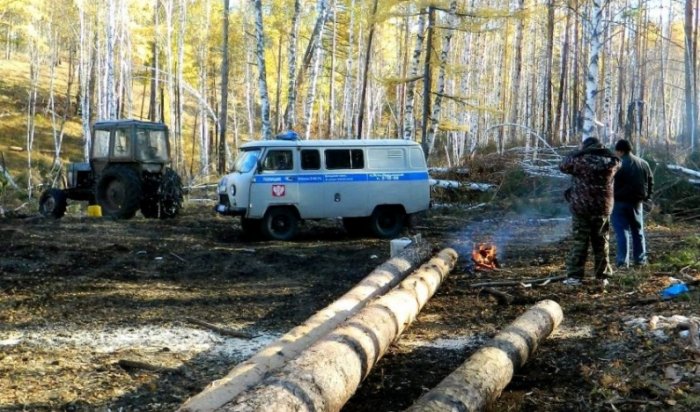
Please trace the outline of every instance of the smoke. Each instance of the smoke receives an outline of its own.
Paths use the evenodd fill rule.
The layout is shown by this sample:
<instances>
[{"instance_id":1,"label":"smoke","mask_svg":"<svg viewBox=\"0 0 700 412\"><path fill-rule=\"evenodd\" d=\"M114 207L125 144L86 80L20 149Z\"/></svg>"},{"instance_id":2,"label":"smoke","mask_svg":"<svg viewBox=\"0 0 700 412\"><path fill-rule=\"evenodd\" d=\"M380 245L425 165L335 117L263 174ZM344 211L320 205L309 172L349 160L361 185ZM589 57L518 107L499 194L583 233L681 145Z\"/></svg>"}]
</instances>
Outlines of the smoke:
<instances>
[{"instance_id":1,"label":"smoke","mask_svg":"<svg viewBox=\"0 0 700 412\"><path fill-rule=\"evenodd\" d=\"M553 216L543 217L541 211L530 209L517 214L511 213L505 215L501 218L490 218L470 222L456 232L449 240L452 247L459 252L461 256L470 256L476 245L482 243L496 244L497 249L497 257L500 262L507 262L513 246L517 245L519 249L535 247L559 242L570 234L571 218L568 211L560 210Z\"/></svg>"}]
</instances>

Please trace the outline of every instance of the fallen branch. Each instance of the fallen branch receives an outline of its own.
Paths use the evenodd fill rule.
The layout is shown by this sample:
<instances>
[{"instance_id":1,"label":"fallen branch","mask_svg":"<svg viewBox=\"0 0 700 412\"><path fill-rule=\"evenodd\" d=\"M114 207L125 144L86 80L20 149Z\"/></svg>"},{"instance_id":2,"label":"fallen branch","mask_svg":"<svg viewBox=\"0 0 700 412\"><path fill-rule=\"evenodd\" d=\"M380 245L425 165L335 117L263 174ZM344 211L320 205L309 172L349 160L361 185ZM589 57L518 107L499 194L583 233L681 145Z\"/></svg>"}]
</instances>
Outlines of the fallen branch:
<instances>
[{"instance_id":1,"label":"fallen branch","mask_svg":"<svg viewBox=\"0 0 700 412\"><path fill-rule=\"evenodd\" d=\"M144 370L156 372L162 372L170 369L155 365L154 365L139 361L124 359L120 359L117 363L120 367L127 371L138 370Z\"/></svg>"},{"instance_id":2,"label":"fallen branch","mask_svg":"<svg viewBox=\"0 0 700 412\"><path fill-rule=\"evenodd\" d=\"M526 284L533 285L542 284L546 284L551 282L564 280L568 277L564 275L559 275L561 276L556 276L536 279L514 280L509 280L490 282L484 282L471 284L470 287L476 288L479 287L510 286L518 286Z\"/></svg>"},{"instance_id":3,"label":"fallen branch","mask_svg":"<svg viewBox=\"0 0 700 412\"><path fill-rule=\"evenodd\" d=\"M513 296L505 292L503 292L494 288L485 288L480 290L480 293L491 295L495 297L500 305L504 305L507 306L512 304L514 300Z\"/></svg>"},{"instance_id":4,"label":"fallen branch","mask_svg":"<svg viewBox=\"0 0 700 412\"><path fill-rule=\"evenodd\" d=\"M184 319L190 323L191 323L211 330L221 335L244 339L251 339L255 336L250 335L250 334L230 329L218 326L214 324L188 317Z\"/></svg>"},{"instance_id":5,"label":"fallen branch","mask_svg":"<svg viewBox=\"0 0 700 412\"><path fill-rule=\"evenodd\" d=\"M178 255L173 252L170 252L170 255L176 258L182 262L185 263L189 262L187 260Z\"/></svg>"},{"instance_id":6,"label":"fallen branch","mask_svg":"<svg viewBox=\"0 0 700 412\"><path fill-rule=\"evenodd\" d=\"M434 187L445 189L455 189L460 188L472 191L486 192L492 190L496 187L494 184L486 183L466 183L455 181L450 180L430 179L430 185Z\"/></svg>"},{"instance_id":7,"label":"fallen branch","mask_svg":"<svg viewBox=\"0 0 700 412\"><path fill-rule=\"evenodd\" d=\"M690 169L677 165L667 165L667 168L671 170L679 171L687 175L696 177L700 178L700 171L697 171Z\"/></svg>"}]
</instances>

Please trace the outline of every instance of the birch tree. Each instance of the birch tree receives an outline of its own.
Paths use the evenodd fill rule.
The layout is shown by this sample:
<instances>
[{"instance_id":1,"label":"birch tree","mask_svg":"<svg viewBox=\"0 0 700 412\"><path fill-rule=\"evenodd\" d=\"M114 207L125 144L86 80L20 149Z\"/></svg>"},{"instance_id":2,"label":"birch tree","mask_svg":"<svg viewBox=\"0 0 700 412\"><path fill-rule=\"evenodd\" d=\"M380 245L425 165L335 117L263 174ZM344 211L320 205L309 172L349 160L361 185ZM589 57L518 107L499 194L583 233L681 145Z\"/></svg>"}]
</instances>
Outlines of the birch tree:
<instances>
[{"instance_id":1,"label":"birch tree","mask_svg":"<svg viewBox=\"0 0 700 412\"><path fill-rule=\"evenodd\" d=\"M226 170L226 140L228 105L228 88L229 66L228 46L229 26L229 15L230 9L229 0L223 0L224 5L223 16L222 58L221 71L221 104L219 120L219 134L218 172L223 175Z\"/></svg>"},{"instance_id":2,"label":"birch tree","mask_svg":"<svg viewBox=\"0 0 700 412\"><path fill-rule=\"evenodd\" d=\"M311 71L309 75L310 79L310 84L308 88L304 109L304 138L309 139L313 117L313 108L316 98L316 91L319 69L323 61L324 51L322 44L328 12L328 0L320 0L320 13L319 18L320 26L317 40L318 44L314 48L314 53L312 61Z\"/></svg>"},{"instance_id":3,"label":"birch tree","mask_svg":"<svg viewBox=\"0 0 700 412\"><path fill-rule=\"evenodd\" d=\"M296 121L295 111L296 91L296 79L297 47L297 39L299 28L299 23L301 8L301 0L294 0L294 9L289 36L288 65L288 95L287 108L285 112L284 120L285 128L290 129L294 128Z\"/></svg>"},{"instance_id":4,"label":"birch tree","mask_svg":"<svg viewBox=\"0 0 700 412\"><path fill-rule=\"evenodd\" d=\"M259 88L261 108L261 126L263 139L272 139L270 123L270 105L268 93L266 74L263 24L263 17L261 0L255 0L255 22L256 44L256 51L259 75Z\"/></svg>"},{"instance_id":5,"label":"birch tree","mask_svg":"<svg viewBox=\"0 0 700 412\"><path fill-rule=\"evenodd\" d=\"M584 22L589 39L589 58L587 66L586 87L586 95L583 119L582 141L590 137L594 137L596 125L596 99L598 94L599 72L599 64L600 52L603 45L602 40L602 35L604 26L603 15L603 0L591 0L591 7L588 15Z\"/></svg>"},{"instance_id":6,"label":"birch tree","mask_svg":"<svg viewBox=\"0 0 700 412\"><path fill-rule=\"evenodd\" d=\"M435 139L435 134L438 127L440 114L442 109L442 98L445 93L446 73L446 67L448 54L450 50L451 41L453 34L453 28L456 24L456 20L457 0L452 0L449 7L447 22L447 26L444 33L442 41L442 49L439 58L439 68L436 97L434 101L430 118L430 123L427 135L427 143L428 151L427 156L431 153L434 147Z\"/></svg>"},{"instance_id":7,"label":"birch tree","mask_svg":"<svg viewBox=\"0 0 700 412\"><path fill-rule=\"evenodd\" d=\"M403 128L404 132L403 138L406 140L414 140L414 125L415 121L414 117L415 83L419 78L418 74L421 52L422 52L425 27L425 14L421 14L419 17L416 32L415 44L412 57L406 93L406 102Z\"/></svg>"}]
</instances>

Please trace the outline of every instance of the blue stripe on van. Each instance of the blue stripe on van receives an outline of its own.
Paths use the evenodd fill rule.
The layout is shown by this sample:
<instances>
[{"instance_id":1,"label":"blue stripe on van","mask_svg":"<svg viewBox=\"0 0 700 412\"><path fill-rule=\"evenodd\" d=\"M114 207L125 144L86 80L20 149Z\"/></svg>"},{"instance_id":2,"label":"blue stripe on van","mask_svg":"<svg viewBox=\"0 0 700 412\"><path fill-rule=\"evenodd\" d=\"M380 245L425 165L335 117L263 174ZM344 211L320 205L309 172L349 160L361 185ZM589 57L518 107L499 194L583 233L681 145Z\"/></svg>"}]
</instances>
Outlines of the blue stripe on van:
<instances>
[{"instance_id":1,"label":"blue stripe on van","mask_svg":"<svg viewBox=\"0 0 700 412\"><path fill-rule=\"evenodd\" d=\"M385 182L398 181L412 181L429 180L428 172L379 172L377 173L354 173L344 174L340 173L326 174L273 175L257 175L254 179L254 183L296 183L303 184L324 183L381 181Z\"/></svg>"}]
</instances>

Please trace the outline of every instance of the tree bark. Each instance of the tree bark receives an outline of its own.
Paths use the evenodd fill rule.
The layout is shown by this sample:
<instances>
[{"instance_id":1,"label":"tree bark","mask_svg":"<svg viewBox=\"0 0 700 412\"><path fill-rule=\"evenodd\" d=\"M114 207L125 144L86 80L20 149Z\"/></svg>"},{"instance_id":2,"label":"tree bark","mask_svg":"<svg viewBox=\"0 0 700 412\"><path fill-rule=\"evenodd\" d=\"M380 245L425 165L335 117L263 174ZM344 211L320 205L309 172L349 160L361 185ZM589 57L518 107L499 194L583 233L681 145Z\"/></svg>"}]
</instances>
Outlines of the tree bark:
<instances>
[{"instance_id":1,"label":"tree bark","mask_svg":"<svg viewBox=\"0 0 700 412\"><path fill-rule=\"evenodd\" d=\"M433 46L432 41L435 24L435 11L434 7L430 6L428 8L428 29L426 44L426 51L424 64L423 83L423 102L422 125L422 136L421 143L426 160L429 158L430 150L428 140L428 125L430 121L431 107L432 79L432 71L431 67L432 53Z\"/></svg>"},{"instance_id":2,"label":"tree bark","mask_svg":"<svg viewBox=\"0 0 700 412\"><path fill-rule=\"evenodd\" d=\"M267 140L272 138L270 123L270 107L267 84L264 49L264 42L263 21L261 0L255 0L255 22L256 44L256 51L259 75L259 89L261 104L261 112L262 134L263 139Z\"/></svg>"},{"instance_id":3,"label":"tree bark","mask_svg":"<svg viewBox=\"0 0 700 412\"><path fill-rule=\"evenodd\" d=\"M262 384L251 391L244 393L223 407L221 411L265 411L273 409L277 412L290 411L339 411L390 346L412 322L455 265L458 255L453 249L445 249L408 277L398 286L363 309L305 351L296 359L290 362L278 373L265 379Z\"/></svg>"},{"instance_id":4,"label":"tree bark","mask_svg":"<svg viewBox=\"0 0 700 412\"><path fill-rule=\"evenodd\" d=\"M417 78L420 58L425 34L425 14L420 14L416 31L416 39L412 59L406 93L406 98L403 128L403 138L406 140L414 140L414 128L415 120L414 116L415 98L415 82Z\"/></svg>"},{"instance_id":5,"label":"tree bark","mask_svg":"<svg viewBox=\"0 0 700 412\"><path fill-rule=\"evenodd\" d=\"M590 47L586 81L586 98L584 112L582 141L595 135L596 122L596 103L598 92L599 70L598 64L601 50L603 45L601 37L603 30L603 11L602 4L603 0L592 0L591 7L591 11L586 22L586 26L589 38Z\"/></svg>"},{"instance_id":6,"label":"tree bark","mask_svg":"<svg viewBox=\"0 0 700 412\"><path fill-rule=\"evenodd\" d=\"M445 92L447 58L450 50L453 33L453 28L455 25L457 5L457 0L452 0L450 3L447 21L447 27L443 29L445 33L443 36L442 50L439 56L439 69L437 83L437 93L434 101L430 118L429 129L427 135L427 144L428 150L427 157L433 151L435 140L435 135L438 127L440 114L442 107L442 97Z\"/></svg>"},{"instance_id":7,"label":"tree bark","mask_svg":"<svg viewBox=\"0 0 700 412\"><path fill-rule=\"evenodd\" d=\"M543 84L543 94L544 102L542 112L542 133L548 144L553 144L552 123L552 66L554 37L554 0L548 0L547 5L547 20L545 56L545 66Z\"/></svg>"},{"instance_id":8,"label":"tree bark","mask_svg":"<svg viewBox=\"0 0 700 412\"><path fill-rule=\"evenodd\" d=\"M274 343L264 348L251 358L237 366L225 377L210 384L206 389L183 404L179 410L183 412L208 411L216 409L230 401L241 393L257 384L266 376L296 357L323 336L334 329L349 317L358 312L370 301L383 294L403 280L407 274L427 257L430 251L426 244L407 248L405 252L387 261L378 267L352 289L325 308L315 314L302 324L294 328Z\"/></svg>"},{"instance_id":9,"label":"tree bark","mask_svg":"<svg viewBox=\"0 0 700 412\"><path fill-rule=\"evenodd\" d=\"M523 366L534 352L541 341L550 335L563 319L562 309L555 301L546 300L538 303L522 315L475 353L464 363L437 386L419 399L407 412L445 411L449 410L472 411L480 411L496 399L511 380L515 369Z\"/></svg>"},{"instance_id":10,"label":"tree bark","mask_svg":"<svg viewBox=\"0 0 700 412\"><path fill-rule=\"evenodd\" d=\"M378 0L374 0L372 15L371 16L370 27L364 65L362 89L361 93L360 102L357 136L358 140L362 138L363 130L364 110L366 99L366 92L369 73L372 45L375 29L375 20L378 4Z\"/></svg>"},{"instance_id":11,"label":"tree bark","mask_svg":"<svg viewBox=\"0 0 700 412\"><path fill-rule=\"evenodd\" d=\"M222 60L221 69L221 105L219 115L219 140L218 163L218 173L223 175L226 171L226 141L228 106L228 92L229 60L228 42L229 32L229 17L230 9L229 0L223 0L224 5L223 16Z\"/></svg>"},{"instance_id":12,"label":"tree bark","mask_svg":"<svg viewBox=\"0 0 700 412\"><path fill-rule=\"evenodd\" d=\"M694 0L685 0L685 7L684 34L685 53L684 51L685 74L684 78L685 82L685 126L684 134L690 145L692 151L695 149L695 145L697 129L697 108L696 95L694 87L694 80L696 76L696 57L693 52L695 49L693 31L693 14Z\"/></svg>"},{"instance_id":13,"label":"tree bark","mask_svg":"<svg viewBox=\"0 0 700 412\"><path fill-rule=\"evenodd\" d=\"M299 28L299 18L301 10L301 0L294 0L294 13L292 19L292 27L290 32L288 62L288 100L285 115L285 128L290 129L294 129L296 118L295 114L296 106L295 107L297 93L296 88L296 71L297 49L297 39Z\"/></svg>"},{"instance_id":14,"label":"tree bark","mask_svg":"<svg viewBox=\"0 0 700 412\"><path fill-rule=\"evenodd\" d=\"M323 38L325 31L325 24L328 14L328 0L321 0L320 5L319 18L322 23L318 34L317 43L314 49L313 63L311 67L310 80L310 84L307 90L306 100L304 106L304 129L303 134L304 138L308 140L310 136L313 120L313 110L316 97L316 91L318 80L318 76L324 57ZM305 69L302 66L302 71Z\"/></svg>"}]
</instances>

